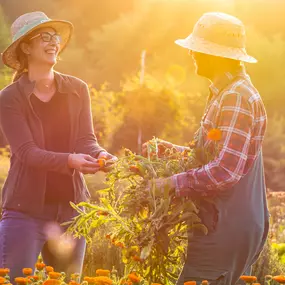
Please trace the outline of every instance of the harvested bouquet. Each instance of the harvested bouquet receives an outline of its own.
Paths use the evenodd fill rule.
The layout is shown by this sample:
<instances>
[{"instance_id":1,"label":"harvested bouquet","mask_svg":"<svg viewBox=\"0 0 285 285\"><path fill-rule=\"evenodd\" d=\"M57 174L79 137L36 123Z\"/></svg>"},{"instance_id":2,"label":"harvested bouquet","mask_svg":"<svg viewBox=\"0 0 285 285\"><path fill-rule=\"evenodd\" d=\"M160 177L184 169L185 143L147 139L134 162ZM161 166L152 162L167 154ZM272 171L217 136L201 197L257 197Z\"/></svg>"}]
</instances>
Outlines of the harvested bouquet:
<instances>
[{"instance_id":1,"label":"harvested bouquet","mask_svg":"<svg viewBox=\"0 0 285 285\"><path fill-rule=\"evenodd\" d=\"M155 138L148 143L147 158L125 149L125 155L119 159L107 175L107 182L108 188L99 191L101 199L99 203L93 204L84 202L77 205L71 204L80 213L70 224L69 231L73 232L75 236L83 236L90 242L92 231L103 227L109 231L106 237L116 246L122 248L122 258L125 265L125 276L132 272L136 272L148 283L173 284L177 278L181 269L185 253L185 247L187 243L187 232L195 228L207 234L207 229L201 222L198 216L199 210L194 199L186 198L179 198L167 187L159 191L155 187L155 183L151 183L152 179L165 178L202 165L200 158L201 154L209 160L213 159L218 151L210 152L206 149L186 148L182 153L174 147L166 149L159 139ZM81 211L81 207L85 208L85 212Z\"/></svg>"}]
</instances>

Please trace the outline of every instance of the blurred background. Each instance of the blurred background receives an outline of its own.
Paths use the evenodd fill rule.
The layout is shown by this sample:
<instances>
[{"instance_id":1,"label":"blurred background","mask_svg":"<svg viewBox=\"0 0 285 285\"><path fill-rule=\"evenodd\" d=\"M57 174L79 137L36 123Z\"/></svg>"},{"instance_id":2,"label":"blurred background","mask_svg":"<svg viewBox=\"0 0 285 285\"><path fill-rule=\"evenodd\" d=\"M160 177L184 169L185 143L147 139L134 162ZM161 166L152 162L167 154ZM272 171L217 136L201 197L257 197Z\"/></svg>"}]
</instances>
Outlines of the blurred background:
<instances>
[{"instance_id":1,"label":"blurred background","mask_svg":"<svg viewBox=\"0 0 285 285\"><path fill-rule=\"evenodd\" d=\"M266 106L269 118L269 124L264 150L268 187L276 191L281 191L284 187L285 171L284 148L282 143L285 137L283 119L285 84L285 23L284 19L285 1L279 0L129 0L0 0L0 50L4 49L10 41L9 30L11 23L23 13L39 10L44 11L49 17L69 20L74 24L75 30L71 43L62 55L60 61L56 67L58 71L80 77L90 84L95 130L100 143L110 151L118 153L124 147L139 152L141 143L155 136L181 144L186 144L191 140L199 122L208 92L208 81L194 74L193 63L186 50L174 44L174 39L186 37L191 32L194 24L204 12L213 11L227 12L241 19L246 25L248 52L259 60L258 64L248 65L248 70L254 84L258 88ZM0 88L10 83L10 72L1 65ZM140 75L143 50L145 53L144 78ZM5 146L3 135L0 139L0 146Z\"/></svg>"},{"instance_id":2,"label":"blurred background","mask_svg":"<svg viewBox=\"0 0 285 285\"><path fill-rule=\"evenodd\" d=\"M207 96L209 82L195 75L193 63L186 50L174 45L174 40L188 36L191 32L194 24L204 12L217 11L229 13L241 19L246 27L248 52L260 61L256 64L246 66L254 84L262 96L268 113L269 123L263 150L265 161L266 180L269 191L279 192L285 190L285 126L284 122L285 90L285 0L279 0L115 0L0 0L0 50L4 49L10 41L9 29L12 22L23 13L39 10L45 12L49 17L69 20L74 24L75 30L71 43L61 57L56 70L79 77L89 83L93 111L95 130L100 143L110 151L119 154L124 146L139 153L141 143L155 136L183 145L192 140L193 132L197 129ZM5 137L1 134L0 141L2 152L0 167L0 182L4 180L8 167ZM11 82L11 72L0 64L0 89ZM102 186L102 178L87 177L89 187L92 193ZM284 208L283 201L275 196L273 206ZM283 212L277 209L275 222L283 221ZM283 232L284 228L277 227L282 237L277 242L284 242ZM114 263L117 257L114 253L110 259Z\"/></svg>"}]
</instances>

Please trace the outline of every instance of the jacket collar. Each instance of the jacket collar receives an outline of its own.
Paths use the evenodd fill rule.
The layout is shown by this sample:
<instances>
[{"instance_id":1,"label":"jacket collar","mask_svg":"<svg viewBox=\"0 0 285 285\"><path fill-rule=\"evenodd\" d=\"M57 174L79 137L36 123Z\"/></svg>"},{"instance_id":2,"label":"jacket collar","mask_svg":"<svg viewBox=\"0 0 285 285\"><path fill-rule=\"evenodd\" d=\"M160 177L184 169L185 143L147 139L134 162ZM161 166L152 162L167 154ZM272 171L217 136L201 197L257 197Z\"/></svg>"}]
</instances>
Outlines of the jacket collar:
<instances>
[{"instance_id":1,"label":"jacket collar","mask_svg":"<svg viewBox=\"0 0 285 285\"><path fill-rule=\"evenodd\" d=\"M69 78L65 78L62 74L58 72L54 72L54 76L56 84L57 90L60 93L72 93L78 95L76 96L80 96L77 90L72 85L68 79ZM35 85L36 81L30 81L27 73L24 73L20 78L18 81L20 85L21 89L27 97L31 97L29 96L34 93Z\"/></svg>"}]
</instances>

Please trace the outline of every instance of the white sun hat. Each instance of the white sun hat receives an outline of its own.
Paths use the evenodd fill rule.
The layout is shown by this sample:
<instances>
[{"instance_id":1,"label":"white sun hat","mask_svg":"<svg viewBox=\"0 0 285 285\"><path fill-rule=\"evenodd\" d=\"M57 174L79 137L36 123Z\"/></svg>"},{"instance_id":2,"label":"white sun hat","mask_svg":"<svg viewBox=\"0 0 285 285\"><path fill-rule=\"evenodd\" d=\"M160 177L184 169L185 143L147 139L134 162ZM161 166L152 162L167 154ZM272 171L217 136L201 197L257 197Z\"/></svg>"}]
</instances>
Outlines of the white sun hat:
<instances>
[{"instance_id":1,"label":"white sun hat","mask_svg":"<svg viewBox=\"0 0 285 285\"><path fill-rule=\"evenodd\" d=\"M245 28L242 22L235 17L224 13L216 12L210 12L204 14L195 25L192 33L186 39L179 39L175 41L176 44L185 48L193 51L220 57L228 58L244 62L253 63L258 62L255 58L247 54L246 49L246 37Z\"/></svg>"},{"instance_id":2,"label":"white sun hat","mask_svg":"<svg viewBox=\"0 0 285 285\"><path fill-rule=\"evenodd\" d=\"M62 20L55 20L48 18L48 16L42 12L36 11L37 12L32 12L22 15L15 20L12 25L11 28L12 43L10 44L2 54L2 60L4 64L16 70L20 69L20 63L17 57L17 48L22 40L28 35L32 32L40 28L44 28L48 27L52 28L60 35L62 40L60 48L60 53L65 48L69 41L73 31L73 26L70 22Z\"/></svg>"}]
</instances>

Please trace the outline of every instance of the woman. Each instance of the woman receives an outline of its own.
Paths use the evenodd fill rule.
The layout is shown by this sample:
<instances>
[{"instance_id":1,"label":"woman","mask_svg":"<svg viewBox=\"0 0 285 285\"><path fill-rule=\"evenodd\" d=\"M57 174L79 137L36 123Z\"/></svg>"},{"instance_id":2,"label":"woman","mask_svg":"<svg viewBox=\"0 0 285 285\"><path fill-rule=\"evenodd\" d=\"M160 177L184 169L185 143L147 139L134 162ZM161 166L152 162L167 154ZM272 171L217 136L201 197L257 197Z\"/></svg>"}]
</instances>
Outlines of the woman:
<instances>
[{"instance_id":1,"label":"woman","mask_svg":"<svg viewBox=\"0 0 285 285\"><path fill-rule=\"evenodd\" d=\"M67 228L59 228L60 224L70 220L77 214L70 205L70 201L76 203L85 201L90 197L82 174L92 174L100 170L97 158L103 158L110 161L117 159L98 145L93 129L89 95L87 84L77 78L55 72L53 68L57 61L58 56L68 44L73 28L70 22L59 20L51 20L43 12L33 12L20 16L11 26L13 42L4 52L2 56L4 64L16 71L13 83L1 91L0 102L1 126L11 148L11 163L9 172L2 191L3 211L0 226L0 267L10 268L12 282L14 277L22 275L21 270L25 267L33 268L41 251L44 262L53 267L57 271L64 271L68 274L75 272L81 273L85 249L85 239L58 239Z\"/></svg>"}]
</instances>

